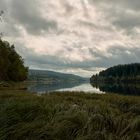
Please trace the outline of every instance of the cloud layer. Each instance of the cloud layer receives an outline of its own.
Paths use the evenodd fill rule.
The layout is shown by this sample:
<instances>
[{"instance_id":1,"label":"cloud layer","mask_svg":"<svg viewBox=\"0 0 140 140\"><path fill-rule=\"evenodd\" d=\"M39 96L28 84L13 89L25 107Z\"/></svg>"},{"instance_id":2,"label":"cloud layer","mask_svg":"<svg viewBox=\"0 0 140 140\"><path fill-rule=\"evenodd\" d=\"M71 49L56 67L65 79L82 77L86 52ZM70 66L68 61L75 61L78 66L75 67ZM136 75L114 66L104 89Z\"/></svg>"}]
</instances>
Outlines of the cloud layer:
<instances>
[{"instance_id":1,"label":"cloud layer","mask_svg":"<svg viewBox=\"0 0 140 140\"><path fill-rule=\"evenodd\" d=\"M140 62L140 8L140 0L119 0L115 1L109 0L104 0L100 1L96 0L48 0L43 1L37 0L0 0L0 9L5 11L4 17L4 22L0 23L0 31L4 32L5 36L10 42L15 44L17 50L24 58L27 65L32 68L55 70L63 72L68 72L82 75L86 76L90 76L95 73L103 69L114 65L128 63L136 62Z\"/></svg>"}]
</instances>

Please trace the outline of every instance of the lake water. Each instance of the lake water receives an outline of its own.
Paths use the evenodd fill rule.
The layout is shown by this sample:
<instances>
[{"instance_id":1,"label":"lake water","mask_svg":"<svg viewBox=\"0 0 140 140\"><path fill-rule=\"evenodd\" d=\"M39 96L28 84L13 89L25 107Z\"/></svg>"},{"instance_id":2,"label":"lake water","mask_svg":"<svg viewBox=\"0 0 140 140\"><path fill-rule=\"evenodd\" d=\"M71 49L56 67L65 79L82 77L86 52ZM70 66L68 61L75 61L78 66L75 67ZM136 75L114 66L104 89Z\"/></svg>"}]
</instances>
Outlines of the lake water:
<instances>
[{"instance_id":1,"label":"lake water","mask_svg":"<svg viewBox=\"0 0 140 140\"><path fill-rule=\"evenodd\" d=\"M48 84L37 82L39 83L36 83L29 85L28 90L31 92L36 92L42 94L44 94L48 92L59 91L57 92L62 91L77 91L81 92L80 91L93 93L97 93L101 94L105 92L100 91L98 88L94 87L89 83L60 83Z\"/></svg>"},{"instance_id":2,"label":"lake water","mask_svg":"<svg viewBox=\"0 0 140 140\"><path fill-rule=\"evenodd\" d=\"M88 83L56 83L48 84L41 82L37 82L35 83L29 84L28 89L30 92L36 92L40 94L44 94L50 92L48 93L55 91L76 91L80 92L80 91L84 92L95 93L101 94L110 93L114 93L126 95L140 95L140 84L109 84L110 83L102 84L91 84L87 82Z\"/></svg>"}]
</instances>

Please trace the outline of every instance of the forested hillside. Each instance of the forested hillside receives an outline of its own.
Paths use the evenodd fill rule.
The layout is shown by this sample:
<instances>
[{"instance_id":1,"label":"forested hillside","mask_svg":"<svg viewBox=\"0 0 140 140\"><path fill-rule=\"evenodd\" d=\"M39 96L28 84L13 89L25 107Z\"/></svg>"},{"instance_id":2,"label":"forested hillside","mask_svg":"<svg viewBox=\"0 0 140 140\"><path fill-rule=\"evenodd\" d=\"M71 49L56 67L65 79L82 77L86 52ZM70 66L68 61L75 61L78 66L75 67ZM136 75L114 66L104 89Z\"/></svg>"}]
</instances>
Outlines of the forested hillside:
<instances>
[{"instance_id":1,"label":"forested hillside","mask_svg":"<svg viewBox=\"0 0 140 140\"><path fill-rule=\"evenodd\" d=\"M62 82L60 83L65 82L85 82L89 79L81 77L76 75L63 73L51 71L45 70L29 70L29 74L28 79L30 81L47 81L55 83Z\"/></svg>"},{"instance_id":2,"label":"forested hillside","mask_svg":"<svg viewBox=\"0 0 140 140\"><path fill-rule=\"evenodd\" d=\"M108 82L115 81L132 82L130 81L134 82L133 81L137 82L140 81L140 63L136 63L132 64L120 65L112 67L100 72L101 73L92 76L90 80L92 81L90 82L106 81Z\"/></svg>"},{"instance_id":3,"label":"forested hillside","mask_svg":"<svg viewBox=\"0 0 140 140\"><path fill-rule=\"evenodd\" d=\"M14 81L16 82L25 80L27 77L28 72L28 68L24 66L24 62L22 58L15 50L15 49L14 45L10 45L7 41L2 41L4 40L0 39L0 81Z\"/></svg>"}]
</instances>

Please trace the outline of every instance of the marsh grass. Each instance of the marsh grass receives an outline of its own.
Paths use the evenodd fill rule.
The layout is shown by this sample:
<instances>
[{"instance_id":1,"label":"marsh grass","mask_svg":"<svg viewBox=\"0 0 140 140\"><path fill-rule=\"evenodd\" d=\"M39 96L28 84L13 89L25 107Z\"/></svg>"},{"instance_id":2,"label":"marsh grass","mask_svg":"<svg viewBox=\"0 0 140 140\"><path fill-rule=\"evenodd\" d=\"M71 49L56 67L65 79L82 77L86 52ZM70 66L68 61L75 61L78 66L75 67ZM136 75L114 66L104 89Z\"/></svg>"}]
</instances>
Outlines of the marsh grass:
<instances>
[{"instance_id":1,"label":"marsh grass","mask_svg":"<svg viewBox=\"0 0 140 140\"><path fill-rule=\"evenodd\" d=\"M26 93L23 91L12 91L8 90L10 91L0 93L0 140L140 140L140 97L126 96L122 96L110 94L103 95L91 94L87 94L80 92L73 92L55 93L38 96L34 94Z\"/></svg>"}]
</instances>

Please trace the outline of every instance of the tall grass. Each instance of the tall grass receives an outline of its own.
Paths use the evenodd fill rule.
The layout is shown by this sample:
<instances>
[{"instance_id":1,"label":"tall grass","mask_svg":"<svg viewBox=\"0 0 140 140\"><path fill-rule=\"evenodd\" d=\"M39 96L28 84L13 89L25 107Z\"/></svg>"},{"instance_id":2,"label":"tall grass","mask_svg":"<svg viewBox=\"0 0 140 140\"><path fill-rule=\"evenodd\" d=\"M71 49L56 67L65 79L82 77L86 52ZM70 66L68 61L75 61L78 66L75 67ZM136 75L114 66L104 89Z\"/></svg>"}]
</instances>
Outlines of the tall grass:
<instances>
[{"instance_id":1,"label":"tall grass","mask_svg":"<svg viewBox=\"0 0 140 140\"><path fill-rule=\"evenodd\" d=\"M5 92L0 93L0 140L140 140L140 97L125 96L113 95L105 95L87 94L74 92L56 93L48 94L40 96L34 95L36 94L25 93L22 91L11 91Z\"/></svg>"}]
</instances>

